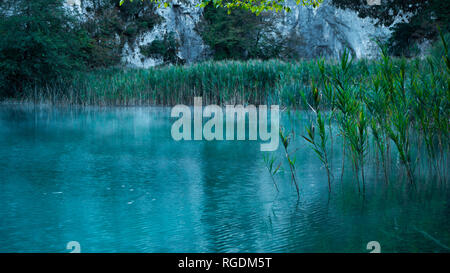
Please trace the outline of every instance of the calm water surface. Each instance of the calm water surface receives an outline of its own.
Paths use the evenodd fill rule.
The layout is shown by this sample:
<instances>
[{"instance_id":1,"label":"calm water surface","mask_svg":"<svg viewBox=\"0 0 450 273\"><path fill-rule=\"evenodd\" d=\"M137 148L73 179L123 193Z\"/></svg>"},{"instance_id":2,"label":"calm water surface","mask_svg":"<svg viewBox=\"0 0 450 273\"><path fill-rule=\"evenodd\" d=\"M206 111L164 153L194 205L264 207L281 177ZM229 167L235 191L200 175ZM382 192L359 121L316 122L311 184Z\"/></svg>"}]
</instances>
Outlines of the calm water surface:
<instances>
[{"instance_id":1,"label":"calm water surface","mask_svg":"<svg viewBox=\"0 0 450 273\"><path fill-rule=\"evenodd\" d=\"M276 176L281 192L276 191L262 159L259 142L253 141L175 142L170 136L170 110L166 108L97 108L79 109L2 105L0 111L0 252L68 252L65 245L70 241L79 241L82 252L368 252L366 246L369 241L379 241L382 252L450 252L450 195L447 189L423 186L418 190L412 190L400 179L391 183L398 185L386 187L375 166L367 166L367 192L364 198L358 194L351 173L346 173L344 181L340 180L340 144L336 145L334 166L335 172L332 195L328 194L326 175L320 163L301 139L296 162L298 180L302 190L299 202L287 172ZM433 184L428 181L421 181L422 185Z\"/></svg>"}]
</instances>

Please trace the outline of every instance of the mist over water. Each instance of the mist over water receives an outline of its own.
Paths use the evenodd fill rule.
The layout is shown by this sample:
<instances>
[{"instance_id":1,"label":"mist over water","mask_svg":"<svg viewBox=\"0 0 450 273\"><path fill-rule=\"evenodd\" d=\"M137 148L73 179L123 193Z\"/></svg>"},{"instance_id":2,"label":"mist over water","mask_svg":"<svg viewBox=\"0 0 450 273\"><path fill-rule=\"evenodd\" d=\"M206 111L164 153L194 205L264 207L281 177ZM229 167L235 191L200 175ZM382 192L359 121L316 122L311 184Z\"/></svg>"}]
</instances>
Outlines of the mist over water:
<instances>
[{"instance_id":1,"label":"mist over water","mask_svg":"<svg viewBox=\"0 0 450 273\"><path fill-rule=\"evenodd\" d=\"M346 166L344 180L339 179L343 144L336 140L333 165L335 172L331 194L328 193L327 175L320 162L301 138L302 128L296 128L298 148L296 155L297 178L300 188L299 201L290 179L289 168L284 159L283 172L275 177L280 189L278 194L265 167L259 141L174 141L171 136L170 108L67 108L0 105L0 252L69 252L65 245L70 241L79 241L82 252L370 252L365 248L369 241L379 241L382 252L450 252L450 190L431 181L418 180L418 189L413 189L398 177L389 186L385 185L382 173L374 164L367 164L367 187L365 197L358 193L350 164ZM288 126L289 122L286 114L280 123ZM280 145L278 158L283 159Z\"/></svg>"}]
</instances>

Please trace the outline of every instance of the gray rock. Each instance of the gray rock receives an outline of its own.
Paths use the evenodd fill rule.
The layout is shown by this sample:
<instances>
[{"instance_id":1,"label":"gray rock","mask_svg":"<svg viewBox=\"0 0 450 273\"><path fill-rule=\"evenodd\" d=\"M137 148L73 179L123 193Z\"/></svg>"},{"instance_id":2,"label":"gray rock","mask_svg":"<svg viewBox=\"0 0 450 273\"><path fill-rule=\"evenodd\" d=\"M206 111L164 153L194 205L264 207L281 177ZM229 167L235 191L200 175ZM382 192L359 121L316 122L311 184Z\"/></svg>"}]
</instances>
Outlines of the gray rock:
<instances>
[{"instance_id":1,"label":"gray rock","mask_svg":"<svg viewBox=\"0 0 450 273\"><path fill-rule=\"evenodd\" d=\"M348 48L357 58L372 58L378 56L378 49L374 39L387 39L390 35L389 28L375 26L376 20L368 18L362 19L354 11L339 9L332 5L330 0L325 0L319 8L305 7L296 5L294 0L288 0L288 4L291 8L292 12L280 12L276 17L276 24L282 39L288 42L288 46L295 50L300 58L312 58L320 56L333 57L338 57L344 48ZM149 67L164 63L161 59L144 57L140 51L140 46L149 44L156 39L161 39L165 33L174 32L176 37L180 44L178 56L187 63L192 63L211 58L211 50L203 41L196 29L197 24L201 24L202 8L196 7L200 0L174 0L172 7L158 9L157 13L165 19L150 31L139 34L132 45L125 43L122 52L122 61L125 65L135 67ZM69 0L72 6L80 4L80 0ZM87 2L95 0L81 0L81 5L90 6Z\"/></svg>"},{"instance_id":2,"label":"gray rock","mask_svg":"<svg viewBox=\"0 0 450 273\"><path fill-rule=\"evenodd\" d=\"M182 59L188 64L206 59L210 57L210 51L208 47L204 42L196 30L196 25L201 19L203 9L196 6L200 1L185 1L183 2L174 0L172 7L164 8L158 8L157 13L165 19L151 31L139 35L135 42L136 44L131 46L127 44L124 46L122 62L128 66L143 67L147 67L162 64L162 60L153 58L145 58L140 52L140 46L150 44L153 40L162 38L167 33L173 32L178 40L180 45L178 55Z\"/></svg>"}]
</instances>

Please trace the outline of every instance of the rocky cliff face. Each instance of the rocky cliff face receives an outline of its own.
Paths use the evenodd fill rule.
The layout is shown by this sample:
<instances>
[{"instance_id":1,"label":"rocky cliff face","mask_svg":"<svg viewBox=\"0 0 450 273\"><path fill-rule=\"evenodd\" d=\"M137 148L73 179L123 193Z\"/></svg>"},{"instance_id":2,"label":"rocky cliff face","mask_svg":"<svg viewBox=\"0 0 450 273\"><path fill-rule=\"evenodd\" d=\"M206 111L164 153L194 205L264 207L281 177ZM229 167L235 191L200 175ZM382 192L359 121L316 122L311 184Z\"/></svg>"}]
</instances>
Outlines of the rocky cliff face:
<instances>
[{"instance_id":1,"label":"rocky cliff face","mask_svg":"<svg viewBox=\"0 0 450 273\"><path fill-rule=\"evenodd\" d=\"M276 25L284 39L288 38L289 44L302 58L311 58L319 56L338 57L344 48L348 48L359 58L373 58L379 53L374 39L379 38L383 39L389 37L390 33L388 28L375 26L375 20L359 18L356 12L337 8L331 4L331 0L325 0L319 8L304 7L296 5L294 0L288 0L292 11L278 13ZM211 56L211 52L198 33L198 25L202 23L202 9L195 6L199 0L174 0L172 7L156 9L157 14L164 19L151 30L141 33L133 40L133 44L125 43L122 50L122 61L125 65L137 67L148 67L163 63L162 59L144 56L141 52L141 46L150 44L153 40L158 39L168 33L173 32L179 44L178 57L182 59L187 63L191 63L207 59ZM73 8L78 9L83 13L87 9L79 2L87 2L96 0L67 0Z\"/></svg>"},{"instance_id":2,"label":"rocky cliff face","mask_svg":"<svg viewBox=\"0 0 450 273\"><path fill-rule=\"evenodd\" d=\"M350 49L359 58L370 58L374 57L379 53L374 39L383 39L389 37L390 33L388 28L375 26L375 20L359 18L356 12L337 8L330 4L331 1L325 0L321 6L315 9L306 7L298 6L291 0L291 5L292 11L284 14L279 26L283 29L283 34L293 36L297 42L294 46L299 55L303 57L310 58L320 56L325 56L338 57L344 48Z\"/></svg>"},{"instance_id":3,"label":"rocky cliff face","mask_svg":"<svg viewBox=\"0 0 450 273\"><path fill-rule=\"evenodd\" d=\"M197 24L201 21L202 9L194 6L200 1L187 1L183 2L174 0L172 7L166 8L161 8L157 10L157 14L163 18L162 22L155 27L152 31L143 33L136 38L135 45L124 44L122 61L129 66L146 67L157 65L163 63L162 59L154 58L145 58L141 52L140 46L150 44L154 39L159 39L168 33L175 33L175 37L178 41L179 47L178 57L187 63L191 63L207 59L211 55L207 46L203 41L196 29Z\"/></svg>"}]
</instances>

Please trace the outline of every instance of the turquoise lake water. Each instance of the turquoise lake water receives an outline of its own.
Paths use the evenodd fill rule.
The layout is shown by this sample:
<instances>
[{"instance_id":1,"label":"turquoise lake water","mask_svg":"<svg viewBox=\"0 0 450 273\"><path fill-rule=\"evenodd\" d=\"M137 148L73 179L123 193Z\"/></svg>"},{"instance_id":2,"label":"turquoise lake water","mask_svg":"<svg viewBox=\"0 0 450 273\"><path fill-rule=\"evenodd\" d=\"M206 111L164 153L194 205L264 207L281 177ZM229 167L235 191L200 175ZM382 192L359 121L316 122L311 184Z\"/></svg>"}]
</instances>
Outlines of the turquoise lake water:
<instances>
[{"instance_id":1,"label":"turquoise lake water","mask_svg":"<svg viewBox=\"0 0 450 273\"><path fill-rule=\"evenodd\" d=\"M172 121L169 108L67 108L0 105L0 252L69 252L65 245L70 241L80 242L82 252L369 252L366 247L369 241L379 241L382 252L450 252L450 191L445 187L433 186L433 181L417 181L423 186L413 190L400 178L386 186L374 163L367 166L367 190L364 196L358 194L349 166L343 181L340 180L341 144L336 145L334 167L333 191L329 195L326 174L320 162L299 136L296 157L297 177L300 187L299 201L289 176L288 167L284 161L283 172L275 177L280 189L278 194L265 167L259 141L174 141L170 134Z\"/></svg>"}]
</instances>

